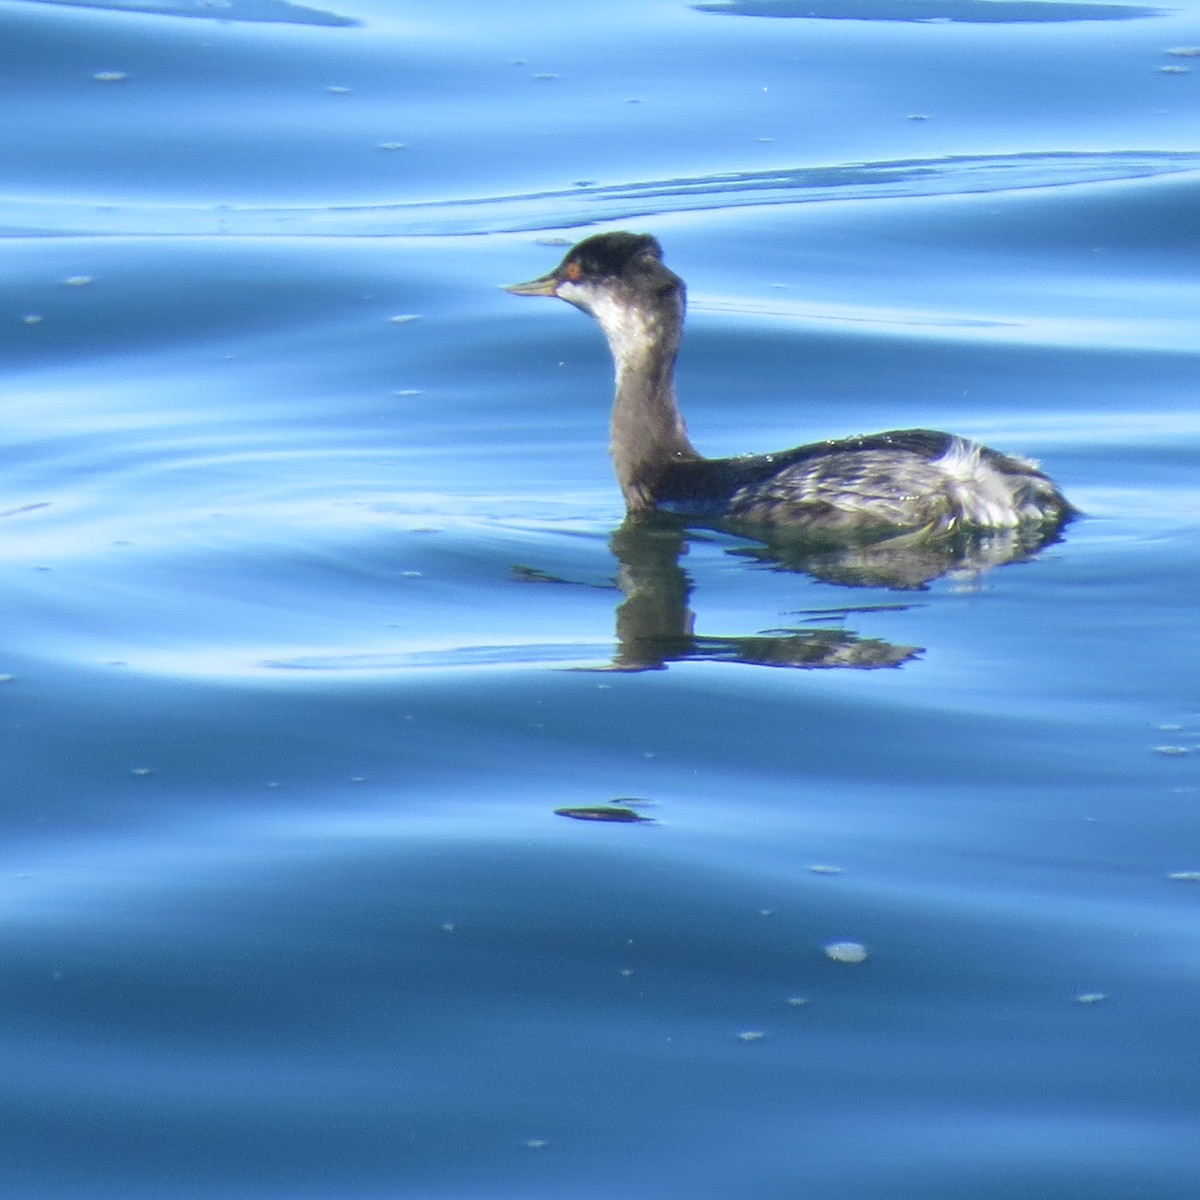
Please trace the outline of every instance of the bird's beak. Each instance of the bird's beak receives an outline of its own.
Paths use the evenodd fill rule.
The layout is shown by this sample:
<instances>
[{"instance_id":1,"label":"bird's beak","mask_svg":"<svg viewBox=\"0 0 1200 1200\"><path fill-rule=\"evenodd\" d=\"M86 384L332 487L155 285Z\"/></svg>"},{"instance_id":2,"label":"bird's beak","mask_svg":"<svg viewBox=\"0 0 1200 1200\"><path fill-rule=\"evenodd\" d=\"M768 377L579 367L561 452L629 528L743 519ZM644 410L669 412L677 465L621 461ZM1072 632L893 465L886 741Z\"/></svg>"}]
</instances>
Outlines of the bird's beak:
<instances>
[{"instance_id":1,"label":"bird's beak","mask_svg":"<svg viewBox=\"0 0 1200 1200\"><path fill-rule=\"evenodd\" d=\"M527 282L508 285L505 290L515 295L532 296L555 296L560 281L553 273Z\"/></svg>"}]
</instances>

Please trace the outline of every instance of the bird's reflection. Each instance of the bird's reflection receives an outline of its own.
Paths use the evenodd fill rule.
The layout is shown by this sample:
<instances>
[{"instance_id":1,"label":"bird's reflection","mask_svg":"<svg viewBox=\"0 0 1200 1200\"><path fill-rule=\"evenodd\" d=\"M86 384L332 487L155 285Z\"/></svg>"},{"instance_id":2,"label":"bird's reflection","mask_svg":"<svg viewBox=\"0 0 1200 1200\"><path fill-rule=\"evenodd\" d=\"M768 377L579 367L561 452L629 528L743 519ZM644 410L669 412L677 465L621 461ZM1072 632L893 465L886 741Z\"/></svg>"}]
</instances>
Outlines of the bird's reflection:
<instances>
[{"instance_id":1,"label":"bird's reflection","mask_svg":"<svg viewBox=\"0 0 1200 1200\"><path fill-rule=\"evenodd\" d=\"M696 633L690 599L693 584L680 563L692 539L713 536L666 514L630 517L612 534L609 545L618 563L617 583L623 598L616 610L616 650L607 670L630 671L657 670L679 661L720 661L778 667L868 669L898 666L922 653L920 648L860 636L842 627L772 629L749 635L715 636ZM918 590L945 574L971 579L1002 564L1029 560L1060 536L1055 529L1033 535L1010 532L938 534L911 532L868 539L818 537L795 530L732 530L714 526L714 532L735 533L746 542L727 551L775 569L799 573L844 586ZM513 567L515 577L525 582L564 582L531 567ZM866 606L865 612L905 606L892 604ZM841 619L854 608L836 610Z\"/></svg>"},{"instance_id":2,"label":"bird's reflection","mask_svg":"<svg viewBox=\"0 0 1200 1200\"><path fill-rule=\"evenodd\" d=\"M618 562L617 582L624 599L616 610L616 651L609 669L628 671L663 669L671 662L700 660L801 668L872 668L897 666L920 653L919 648L859 636L841 628L771 630L752 635L718 636L696 634L689 602L692 584L679 562L687 547L688 532L680 525L663 518L629 519L613 534L609 544Z\"/></svg>"},{"instance_id":3,"label":"bird's reflection","mask_svg":"<svg viewBox=\"0 0 1200 1200\"><path fill-rule=\"evenodd\" d=\"M966 581L1004 564L1027 561L1061 538L1061 526L1004 530L941 532L918 530L873 537L836 537L788 528L757 530L740 527L736 532L755 539L753 543L730 552L778 569L807 574L822 581L852 587L880 587L895 590L919 590L946 574Z\"/></svg>"}]
</instances>

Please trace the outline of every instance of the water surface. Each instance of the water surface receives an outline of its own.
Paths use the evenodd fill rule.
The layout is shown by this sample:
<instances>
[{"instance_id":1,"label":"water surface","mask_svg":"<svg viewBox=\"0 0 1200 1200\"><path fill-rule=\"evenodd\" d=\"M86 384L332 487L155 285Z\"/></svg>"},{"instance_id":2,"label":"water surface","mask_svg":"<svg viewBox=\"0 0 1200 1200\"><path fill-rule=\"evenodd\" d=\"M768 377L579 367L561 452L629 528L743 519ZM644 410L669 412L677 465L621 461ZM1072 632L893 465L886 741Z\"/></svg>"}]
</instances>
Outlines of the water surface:
<instances>
[{"instance_id":1,"label":"water surface","mask_svg":"<svg viewBox=\"0 0 1200 1200\"><path fill-rule=\"evenodd\" d=\"M79 4L2 0L5 180L0 196L5 429L0 510L5 745L3 1182L11 1196L308 1200L542 1197L883 1200L1187 1198L1196 1180L1200 696L1195 685L1200 443L1197 396L1200 12L1195 3L825 6L616 2L589 12L544 4ZM598 332L567 306L513 299L500 285L544 272L578 236L619 226L654 232L691 291L680 387L695 443L717 456L890 427L948 428L1039 459L1087 515L1027 561L882 582L773 558L744 537L698 530L680 543L628 541L605 452L610 365ZM569 821L555 809L629 805L644 821ZM825 946L861 942L866 961L834 962Z\"/></svg>"}]
</instances>

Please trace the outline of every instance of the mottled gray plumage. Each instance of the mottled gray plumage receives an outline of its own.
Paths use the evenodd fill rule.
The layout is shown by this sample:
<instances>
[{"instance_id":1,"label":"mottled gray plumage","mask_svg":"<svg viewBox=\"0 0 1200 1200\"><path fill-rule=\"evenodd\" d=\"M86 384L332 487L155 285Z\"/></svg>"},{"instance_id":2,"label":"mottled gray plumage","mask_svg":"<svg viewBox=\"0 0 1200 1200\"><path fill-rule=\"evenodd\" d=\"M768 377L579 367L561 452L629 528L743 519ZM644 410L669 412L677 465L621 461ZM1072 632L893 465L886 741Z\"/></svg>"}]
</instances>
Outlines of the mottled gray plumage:
<instances>
[{"instance_id":1,"label":"mottled gray plumage","mask_svg":"<svg viewBox=\"0 0 1200 1200\"><path fill-rule=\"evenodd\" d=\"M652 237L621 232L595 235L572 248L553 272L509 289L517 294L558 296L593 316L605 332L617 369L611 427L611 455L629 512L660 510L707 519L728 519L751 525L789 526L834 532L902 528L948 533L972 530L1053 530L1069 518L1074 511L1050 479L1027 460L1007 456L954 435L928 430L904 430L806 445L774 454L707 460L692 447L674 397L673 374L684 320L685 284L662 263L661 247Z\"/></svg>"}]
</instances>

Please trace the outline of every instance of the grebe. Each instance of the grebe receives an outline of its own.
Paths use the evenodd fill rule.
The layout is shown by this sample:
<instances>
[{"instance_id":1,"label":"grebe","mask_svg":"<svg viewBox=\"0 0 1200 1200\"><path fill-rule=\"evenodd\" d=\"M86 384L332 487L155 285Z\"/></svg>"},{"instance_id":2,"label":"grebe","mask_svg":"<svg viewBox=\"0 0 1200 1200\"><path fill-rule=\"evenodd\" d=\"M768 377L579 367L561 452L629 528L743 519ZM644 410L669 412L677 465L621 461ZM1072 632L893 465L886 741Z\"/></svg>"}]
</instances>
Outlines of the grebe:
<instances>
[{"instance_id":1,"label":"grebe","mask_svg":"<svg viewBox=\"0 0 1200 1200\"><path fill-rule=\"evenodd\" d=\"M1053 531L1074 513L1051 480L1028 461L1003 454L954 435L919 428L809 444L771 454L712 459L701 456L691 444L675 400L673 374L684 322L685 285L662 261L661 245L652 236L613 231L593 236L576 244L550 274L506 289L520 296L557 296L594 317L606 335L616 368L616 390L611 419L611 458L630 515L662 511L693 517L841 533L910 529L938 535L983 530Z\"/></svg>"}]
</instances>

